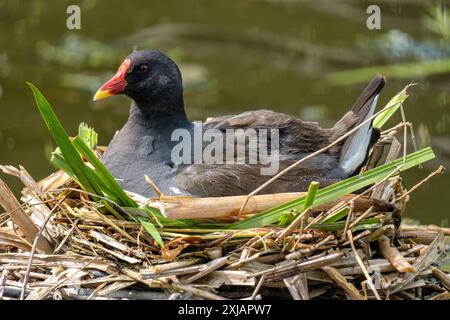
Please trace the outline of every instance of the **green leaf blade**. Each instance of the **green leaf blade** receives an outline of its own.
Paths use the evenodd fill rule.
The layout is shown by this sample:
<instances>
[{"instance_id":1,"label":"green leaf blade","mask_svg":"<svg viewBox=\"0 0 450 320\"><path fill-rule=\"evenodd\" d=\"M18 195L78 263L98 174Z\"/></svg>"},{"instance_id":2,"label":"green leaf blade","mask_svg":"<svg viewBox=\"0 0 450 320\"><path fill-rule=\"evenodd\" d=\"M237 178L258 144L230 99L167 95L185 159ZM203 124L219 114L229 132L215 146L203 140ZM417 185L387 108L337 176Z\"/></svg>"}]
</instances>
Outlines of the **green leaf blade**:
<instances>
[{"instance_id":1,"label":"green leaf blade","mask_svg":"<svg viewBox=\"0 0 450 320\"><path fill-rule=\"evenodd\" d=\"M403 158L400 158L356 176L351 177L339 182L319 190L316 195L313 206L317 206L334 200L347 194L349 194L381 180L389 175L397 168L402 165L399 171L403 171L430 160L434 158L435 156L431 148L428 147L411 154L407 156L403 165ZM228 227L232 229L242 229L263 227L276 222L281 214L289 210L295 209L299 210L304 206L305 200L305 196L303 196L257 214L245 220L234 223Z\"/></svg>"},{"instance_id":2,"label":"green leaf blade","mask_svg":"<svg viewBox=\"0 0 450 320\"><path fill-rule=\"evenodd\" d=\"M90 179L88 172L80 156L73 146L69 137L46 98L42 94L33 84L27 82L34 95L36 103L43 119L47 127L61 151L69 166L78 179L81 186L88 192L96 194L101 194L101 189L93 183L92 179Z\"/></svg>"},{"instance_id":3,"label":"green leaf blade","mask_svg":"<svg viewBox=\"0 0 450 320\"><path fill-rule=\"evenodd\" d=\"M374 119L373 123L373 127L376 128L382 128L385 123L392 117L408 97L406 90L409 87L407 87L404 89L396 95L389 101L385 107L386 110L381 113Z\"/></svg>"},{"instance_id":4,"label":"green leaf blade","mask_svg":"<svg viewBox=\"0 0 450 320\"><path fill-rule=\"evenodd\" d=\"M162 239L160 234L154 225L152 223L139 219L140 223L143 225L146 230L154 239L161 247L164 247L164 242Z\"/></svg>"},{"instance_id":5,"label":"green leaf blade","mask_svg":"<svg viewBox=\"0 0 450 320\"><path fill-rule=\"evenodd\" d=\"M85 144L81 138L77 136L73 141L73 145L78 152L90 162L95 169L95 171L102 182L119 201L120 205L131 207L138 207L137 203L129 197L117 182L113 176L101 161L97 157L91 149Z\"/></svg>"}]
</instances>

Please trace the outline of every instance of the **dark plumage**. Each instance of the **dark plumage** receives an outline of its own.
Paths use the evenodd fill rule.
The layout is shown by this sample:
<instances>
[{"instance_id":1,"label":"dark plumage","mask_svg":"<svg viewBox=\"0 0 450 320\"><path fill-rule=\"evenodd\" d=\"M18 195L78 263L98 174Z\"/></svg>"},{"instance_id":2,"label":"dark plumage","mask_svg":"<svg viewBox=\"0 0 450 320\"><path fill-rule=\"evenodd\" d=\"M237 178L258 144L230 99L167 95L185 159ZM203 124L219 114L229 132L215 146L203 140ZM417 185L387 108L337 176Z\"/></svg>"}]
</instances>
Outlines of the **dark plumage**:
<instances>
[{"instance_id":1,"label":"dark plumage","mask_svg":"<svg viewBox=\"0 0 450 320\"><path fill-rule=\"evenodd\" d=\"M171 159L171 150L178 141L171 141L172 132L176 129L183 128L191 133L201 124L188 121L184 108L181 74L175 63L163 53L153 50L144 50L130 54L119 69L118 73L98 91L94 101L115 94L125 94L133 99L128 120L124 127L119 131L110 143L102 159L107 167L125 189L147 196L154 196L155 194L144 178L144 174L149 175L158 187L166 194L188 194L200 196L221 196L247 194L257 188L272 176L260 175L261 164L209 164L175 165ZM224 134L227 129L279 129L280 171L309 154L328 145L362 122L373 114L379 93L386 81L378 75L371 81L350 110L332 128L322 129L317 123L304 121L298 118L268 110L249 111L236 115L214 118L202 123L202 130L215 129ZM322 187L355 174L364 163L371 145L378 139L379 133L369 122L344 140L344 141L298 166L266 188L262 193L305 191L311 181L319 181Z\"/></svg>"}]
</instances>

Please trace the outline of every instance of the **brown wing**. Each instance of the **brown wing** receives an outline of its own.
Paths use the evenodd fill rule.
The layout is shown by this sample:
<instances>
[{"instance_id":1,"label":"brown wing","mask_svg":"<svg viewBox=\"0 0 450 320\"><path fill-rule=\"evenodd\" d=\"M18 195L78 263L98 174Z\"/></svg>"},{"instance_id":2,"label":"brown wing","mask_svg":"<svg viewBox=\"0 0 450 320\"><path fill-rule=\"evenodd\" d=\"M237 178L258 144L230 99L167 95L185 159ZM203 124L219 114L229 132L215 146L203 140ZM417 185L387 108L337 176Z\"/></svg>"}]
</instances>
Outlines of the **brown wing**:
<instances>
[{"instance_id":1,"label":"brown wing","mask_svg":"<svg viewBox=\"0 0 450 320\"><path fill-rule=\"evenodd\" d=\"M210 119L203 124L205 130L213 128L225 132L226 129L277 129L279 133L280 147L280 153L296 157L303 156L324 147L351 128L356 123L357 118L351 115L342 120L339 125L328 129L323 129L315 122L304 121L299 118L269 110L259 110L246 112L236 115L214 118ZM340 145L327 151L328 154L333 154L337 155L340 151Z\"/></svg>"},{"instance_id":2,"label":"brown wing","mask_svg":"<svg viewBox=\"0 0 450 320\"><path fill-rule=\"evenodd\" d=\"M236 129L270 129L278 129L279 139L280 162L277 173L307 155L327 145L336 138L336 134L342 134L346 125L354 125L352 119L347 119L346 124L339 126L339 131L334 128L328 129L321 128L317 123L304 121L298 118L268 110L257 110L234 115L210 119L203 124L203 130L216 129L224 135L228 129L234 129L234 145L236 150L241 142L249 146L247 140L237 139L240 134ZM226 150L223 149L223 164L196 164L182 167L178 169L176 181L179 188L197 196L219 196L248 194L254 190L272 177L261 173L261 162L257 164L237 164L236 154L232 164L225 158ZM322 187L345 177L338 165L340 146L335 147L300 165L261 192L266 193L306 191L311 181L318 181ZM245 158L249 160L249 151L246 147ZM271 137L269 132L267 144L271 145ZM263 163L268 163L267 159L263 159Z\"/></svg>"},{"instance_id":3,"label":"brown wing","mask_svg":"<svg viewBox=\"0 0 450 320\"><path fill-rule=\"evenodd\" d=\"M235 164L211 165L200 165L194 164L179 170L177 174L176 181L177 187L194 195L205 197L244 195L251 192L270 179L274 175L261 175L261 165ZM311 181L318 181L321 187L334 183L345 177L345 173L338 167L336 158L322 154L301 164L278 179L260 193L295 192L306 191ZM280 162L279 171L289 166L295 162L294 160L284 160Z\"/></svg>"}]
</instances>

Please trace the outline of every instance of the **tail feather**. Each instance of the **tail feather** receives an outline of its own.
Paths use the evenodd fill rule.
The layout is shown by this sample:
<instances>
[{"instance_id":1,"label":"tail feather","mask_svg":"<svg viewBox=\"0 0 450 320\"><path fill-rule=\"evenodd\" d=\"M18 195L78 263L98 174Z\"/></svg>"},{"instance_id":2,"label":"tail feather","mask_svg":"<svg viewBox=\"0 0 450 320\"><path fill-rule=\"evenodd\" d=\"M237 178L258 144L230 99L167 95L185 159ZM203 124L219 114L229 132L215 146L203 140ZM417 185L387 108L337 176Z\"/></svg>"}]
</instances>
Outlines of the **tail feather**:
<instances>
[{"instance_id":1,"label":"tail feather","mask_svg":"<svg viewBox=\"0 0 450 320\"><path fill-rule=\"evenodd\" d=\"M354 173L364 162L368 153L373 134L372 121L369 121L348 137L343 144L339 162L341 167L350 175ZM350 116L355 117L358 119L353 127L356 127L368 119L373 116L379 95L385 84L385 80L382 76L378 76L374 77L355 102L350 112Z\"/></svg>"}]
</instances>

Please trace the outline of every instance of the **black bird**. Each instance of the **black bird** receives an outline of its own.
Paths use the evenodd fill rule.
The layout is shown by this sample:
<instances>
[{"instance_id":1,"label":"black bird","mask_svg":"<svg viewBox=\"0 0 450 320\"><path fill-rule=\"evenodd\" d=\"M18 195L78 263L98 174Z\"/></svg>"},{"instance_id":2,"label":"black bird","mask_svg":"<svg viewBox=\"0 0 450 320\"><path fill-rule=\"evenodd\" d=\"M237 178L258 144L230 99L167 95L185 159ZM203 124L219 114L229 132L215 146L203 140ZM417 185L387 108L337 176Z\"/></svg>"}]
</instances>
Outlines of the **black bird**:
<instances>
[{"instance_id":1,"label":"black bird","mask_svg":"<svg viewBox=\"0 0 450 320\"><path fill-rule=\"evenodd\" d=\"M259 163L239 163L236 153L230 155L235 159L234 163L174 163L172 155L172 151L179 141L172 141L172 134L177 128L194 135L196 130L204 132L210 128L224 136L228 129L234 129L232 143L237 149L239 145L247 142L238 139L244 129L257 129L277 130L279 143L279 167L278 172L309 154L328 145L373 115L380 91L384 88L385 81L383 77L377 76L368 84L351 109L331 128L321 128L316 122L308 122L292 116L268 110L260 110L210 119L205 122L190 122L186 116L183 99L183 90L181 74L176 64L162 52L154 50L135 51L125 59L114 76L97 91L94 100L100 100L112 95L125 94L133 100L128 121L112 140L103 156L102 160L124 189L146 196L155 196L154 191L144 179L144 174L148 174L164 194L182 194L200 196L222 196L248 194L273 176L261 174L264 157L259 158ZM356 174L364 164L371 146L379 137L379 131L373 128L369 121L340 143L301 164L278 179L260 193L268 193L305 191L311 181L318 181L322 187ZM275 140L274 131L268 131L268 144ZM191 152L188 156L191 161L202 149ZM251 152L246 144L244 147L247 158ZM223 159L227 151L224 146Z\"/></svg>"}]
</instances>

